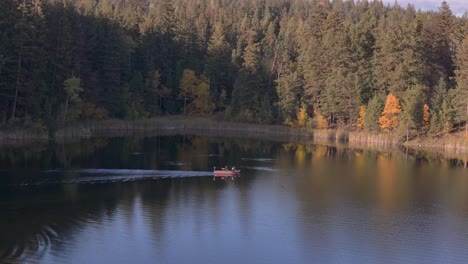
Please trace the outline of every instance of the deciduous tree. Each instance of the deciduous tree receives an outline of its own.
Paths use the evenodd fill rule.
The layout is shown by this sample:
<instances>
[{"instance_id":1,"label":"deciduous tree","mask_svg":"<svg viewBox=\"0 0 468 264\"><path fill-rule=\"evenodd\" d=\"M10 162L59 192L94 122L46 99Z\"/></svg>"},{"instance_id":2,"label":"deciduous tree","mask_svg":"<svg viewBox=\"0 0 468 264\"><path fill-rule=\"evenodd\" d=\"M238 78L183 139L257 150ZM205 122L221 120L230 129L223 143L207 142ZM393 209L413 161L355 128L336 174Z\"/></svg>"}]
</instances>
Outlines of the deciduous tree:
<instances>
[{"instance_id":1,"label":"deciduous tree","mask_svg":"<svg viewBox=\"0 0 468 264\"><path fill-rule=\"evenodd\" d=\"M380 128L385 131L393 130L393 129L397 128L399 120L399 115L401 111L401 108L399 103L399 99L392 94L389 94L387 97L384 109L380 118L379 121Z\"/></svg>"}]
</instances>

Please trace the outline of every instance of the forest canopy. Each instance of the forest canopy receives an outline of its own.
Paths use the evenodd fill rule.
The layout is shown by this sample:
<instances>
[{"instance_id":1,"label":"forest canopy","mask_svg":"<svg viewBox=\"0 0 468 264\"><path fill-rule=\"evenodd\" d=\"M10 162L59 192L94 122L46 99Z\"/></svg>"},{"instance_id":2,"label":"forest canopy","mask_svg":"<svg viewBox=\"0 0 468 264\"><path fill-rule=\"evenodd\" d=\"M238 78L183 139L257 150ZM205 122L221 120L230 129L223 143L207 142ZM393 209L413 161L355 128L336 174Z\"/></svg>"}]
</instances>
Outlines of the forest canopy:
<instances>
[{"instance_id":1,"label":"forest canopy","mask_svg":"<svg viewBox=\"0 0 468 264\"><path fill-rule=\"evenodd\" d=\"M465 124L468 118L468 16L454 17L447 2L441 2L438 11L419 11L413 6L385 5L380 1L322 0L0 0L0 127L20 126L53 130L70 122L112 118L133 119L175 114L198 115L220 115L231 120L256 123L280 123L292 126L321 128L340 127L373 131L389 131L400 128L436 135L449 132Z\"/></svg>"}]
</instances>

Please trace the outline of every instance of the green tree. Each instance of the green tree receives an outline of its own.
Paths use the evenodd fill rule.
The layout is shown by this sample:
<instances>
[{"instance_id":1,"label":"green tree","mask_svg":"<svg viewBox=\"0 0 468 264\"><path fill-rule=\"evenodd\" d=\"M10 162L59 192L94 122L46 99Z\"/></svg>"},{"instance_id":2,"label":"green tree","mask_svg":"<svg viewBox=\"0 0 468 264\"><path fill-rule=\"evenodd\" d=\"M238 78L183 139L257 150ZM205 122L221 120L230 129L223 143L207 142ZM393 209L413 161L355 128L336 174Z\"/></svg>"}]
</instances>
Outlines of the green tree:
<instances>
[{"instance_id":1,"label":"green tree","mask_svg":"<svg viewBox=\"0 0 468 264\"><path fill-rule=\"evenodd\" d=\"M418 130L422 127L423 121L423 109L424 104L422 98L423 93L420 87L415 86L409 89L403 94L402 103L402 109L400 121L400 125L404 127L406 131L406 139L408 142L411 130Z\"/></svg>"},{"instance_id":2,"label":"green tree","mask_svg":"<svg viewBox=\"0 0 468 264\"><path fill-rule=\"evenodd\" d=\"M420 35L421 27L420 22L416 19L414 9L409 7L407 11L396 5L389 13L387 17L382 19L379 25L376 42L375 71L376 86L379 91L385 92L389 92L401 97L405 91L411 87L419 85L424 85L424 71L423 48Z\"/></svg>"},{"instance_id":3,"label":"green tree","mask_svg":"<svg viewBox=\"0 0 468 264\"><path fill-rule=\"evenodd\" d=\"M226 39L226 38L223 26L218 20L214 27L214 31L208 43L206 72L209 78L210 92L215 99L217 107L223 106L222 93L223 89L230 95L232 91L232 78L233 70L230 61L231 52L229 44Z\"/></svg>"},{"instance_id":4,"label":"green tree","mask_svg":"<svg viewBox=\"0 0 468 264\"><path fill-rule=\"evenodd\" d=\"M442 120L442 106L445 98L447 98L447 93L448 87L444 77L440 77L438 84L433 90L430 105L431 110L432 108L431 115L429 134L436 135L444 130L444 123Z\"/></svg>"},{"instance_id":5,"label":"green tree","mask_svg":"<svg viewBox=\"0 0 468 264\"><path fill-rule=\"evenodd\" d=\"M194 70L185 69L179 86L179 93L178 98L182 100L183 100L184 106L184 110L183 112L185 116L187 113L187 102L191 102L195 97L196 93L196 90L199 84L199 81L195 74Z\"/></svg>"},{"instance_id":6,"label":"green tree","mask_svg":"<svg viewBox=\"0 0 468 264\"><path fill-rule=\"evenodd\" d=\"M64 81L64 89L67 96L66 98L64 111L63 118L63 123L67 122L66 121L67 115L68 113L69 103L72 103L76 104L81 102L80 95L79 97L80 93L84 90L81 87L81 79L74 76Z\"/></svg>"},{"instance_id":7,"label":"green tree","mask_svg":"<svg viewBox=\"0 0 468 264\"><path fill-rule=\"evenodd\" d=\"M454 25L454 17L447 2L443 1L437 13L432 14L428 14L424 20L422 33L423 42L424 44L426 64L428 68L425 74L425 79L427 79L429 87L435 87L440 78L445 77L453 77L454 65L453 58L454 56L452 48Z\"/></svg>"},{"instance_id":8,"label":"green tree","mask_svg":"<svg viewBox=\"0 0 468 264\"><path fill-rule=\"evenodd\" d=\"M379 119L384 109L385 101L385 96L382 94L377 94L370 100L367 107L366 114L364 120L364 129L371 132L378 132L380 129L379 123Z\"/></svg>"},{"instance_id":9,"label":"green tree","mask_svg":"<svg viewBox=\"0 0 468 264\"><path fill-rule=\"evenodd\" d=\"M198 84L195 88L194 93L194 98L192 102L187 106L189 115L199 115L203 116L212 114L215 107L215 105L211 97L209 90L209 86L205 77L201 76L198 82Z\"/></svg>"},{"instance_id":10,"label":"green tree","mask_svg":"<svg viewBox=\"0 0 468 264\"><path fill-rule=\"evenodd\" d=\"M468 37L465 38L457 54L457 63L456 78L457 84L455 102L454 100L457 120L459 122L465 122L465 131L468 135Z\"/></svg>"},{"instance_id":11,"label":"green tree","mask_svg":"<svg viewBox=\"0 0 468 264\"><path fill-rule=\"evenodd\" d=\"M276 81L276 90L278 97L278 102L277 104L282 117L285 120L293 120L296 113L296 109L300 108L301 102L301 97L303 94L303 80L300 72L297 68L297 63L285 61L281 71L278 73L278 77Z\"/></svg>"}]
</instances>

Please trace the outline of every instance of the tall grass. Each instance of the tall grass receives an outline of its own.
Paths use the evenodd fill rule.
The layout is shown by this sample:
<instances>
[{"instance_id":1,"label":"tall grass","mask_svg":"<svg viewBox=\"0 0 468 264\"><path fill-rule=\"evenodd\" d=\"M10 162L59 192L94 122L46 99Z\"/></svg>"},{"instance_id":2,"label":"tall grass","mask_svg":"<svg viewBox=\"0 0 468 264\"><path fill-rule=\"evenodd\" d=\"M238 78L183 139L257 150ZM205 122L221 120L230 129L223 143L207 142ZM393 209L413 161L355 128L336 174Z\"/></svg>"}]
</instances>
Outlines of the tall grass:
<instances>
[{"instance_id":1,"label":"tall grass","mask_svg":"<svg viewBox=\"0 0 468 264\"><path fill-rule=\"evenodd\" d=\"M402 145L415 149L424 148L430 151L431 148L449 151L463 151L468 152L468 135L461 133L440 138L418 138L409 142L403 142L397 134L387 133L371 133L358 131L336 130L315 130L300 128L295 128L279 125L263 125L221 121L210 118L175 116L168 116L148 119L134 120L119 120L89 121L77 123L59 129L55 134L55 140L62 141L73 139L106 136L123 136L133 134L171 135L178 134L196 134L216 136L243 137L277 139L281 140L294 141L298 140L302 141L311 139L316 143L336 144L361 147L374 147ZM26 130L17 129L13 130L0 131L0 144L34 143L48 140L49 136L46 130Z\"/></svg>"},{"instance_id":2,"label":"tall grass","mask_svg":"<svg viewBox=\"0 0 468 264\"><path fill-rule=\"evenodd\" d=\"M76 123L60 129L55 133L54 139L61 141L69 139L82 138L87 138L99 136L122 136L132 134L143 134L147 133L154 134L196 134L237 136L250 137L280 137L286 139L310 138L311 134L305 130L276 125L262 125L230 122L218 121L207 118L192 118L177 116L171 116L148 119L136 120L117 120L91 121ZM25 129L23 130L9 130L0 132L0 143L11 143L28 142L47 141L49 138L48 132L44 130L40 130L34 131Z\"/></svg>"}]
</instances>

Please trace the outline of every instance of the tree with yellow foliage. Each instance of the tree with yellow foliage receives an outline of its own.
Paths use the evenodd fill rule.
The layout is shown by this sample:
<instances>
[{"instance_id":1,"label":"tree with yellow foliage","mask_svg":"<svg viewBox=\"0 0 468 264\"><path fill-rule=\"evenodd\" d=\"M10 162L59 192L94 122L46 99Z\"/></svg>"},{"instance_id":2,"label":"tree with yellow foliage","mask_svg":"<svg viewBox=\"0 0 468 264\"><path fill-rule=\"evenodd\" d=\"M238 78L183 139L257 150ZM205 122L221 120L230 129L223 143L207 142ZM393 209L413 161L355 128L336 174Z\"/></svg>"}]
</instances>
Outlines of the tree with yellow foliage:
<instances>
[{"instance_id":1,"label":"tree with yellow foliage","mask_svg":"<svg viewBox=\"0 0 468 264\"><path fill-rule=\"evenodd\" d=\"M309 119L309 115L308 115L305 107L300 107L297 113L297 126L300 127L305 127Z\"/></svg>"},{"instance_id":2,"label":"tree with yellow foliage","mask_svg":"<svg viewBox=\"0 0 468 264\"><path fill-rule=\"evenodd\" d=\"M313 119L315 127L319 129L324 129L328 128L328 121L316 108L314 111L314 117Z\"/></svg>"},{"instance_id":3,"label":"tree with yellow foliage","mask_svg":"<svg viewBox=\"0 0 468 264\"><path fill-rule=\"evenodd\" d=\"M296 120L292 118L288 117L286 119L284 123L284 124L288 125L292 127L306 127L307 123L309 122L310 116L309 116L305 107L301 107L297 110L296 117L297 118Z\"/></svg>"},{"instance_id":4,"label":"tree with yellow foliage","mask_svg":"<svg viewBox=\"0 0 468 264\"><path fill-rule=\"evenodd\" d=\"M428 105L426 104L424 104L423 109L423 127L426 131L429 130L430 126L430 110Z\"/></svg>"},{"instance_id":5,"label":"tree with yellow foliage","mask_svg":"<svg viewBox=\"0 0 468 264\"><path fill-rule=\"evenodd\" d=\"M192 70L187 69L183 71L183 75L180 84L179 100L180 99L184 101L184 114L189 115L204 115L211 114L215 107L214 103L209 91L209 85L206 78L203 74L198 78Z\"/></svg>"},{"instance_id":6,"label":"tree with yellow foliage","mask_svg":"<svg viewBox=\"0 0 468 264\"><path fill-rule=\"evenodd\" d=\"M182 78L179 85L179 93L178 98L184 101L184 114L187 114L187 102L191 102L195 97L195 95L199 81L197 77L196 76L194 71L189 69L185 69L183 72Z\"/></svg>"},{"instance_id":7,"label":"tree with yellow foliage","mask_svg":"<svg viewBox=\"0 0 468 264\"><path fill-rule=\"evenodd\" d=\"M392 94L390 93L387 97L384 109L380 118L379 119L379 124L381 129L384 130L391 130L395 129L398 125L398 118L400 111L401 113L401 108L399 103L399 99Z\"/></svg>"},{"instance_id":8,"label":"tree with yellow foliage","mask_svg":"<svg viewBox=\"0 0 468 264\"><path fill-rule=\"evenodd\" d=\"M209 86L203 75L202 75L200 79L200 83L197 85L197 89L195 91L194 100L187 106L188 114L193 115L203 116L211 114L215 108L215 105L209 91Z\"/></svg>"},{"instance_id":9,"label":"tree with yellow foliage","mask_svg":"<svg viewBox=\"0 0 468 264\"><path fill-rule=\"evenodd\" d=\"M359 116L358 118L356 127L363 130L364 126L367 108L365 105L361 105L360 108L359 112Z\"/></svg>"}]
</instances>

